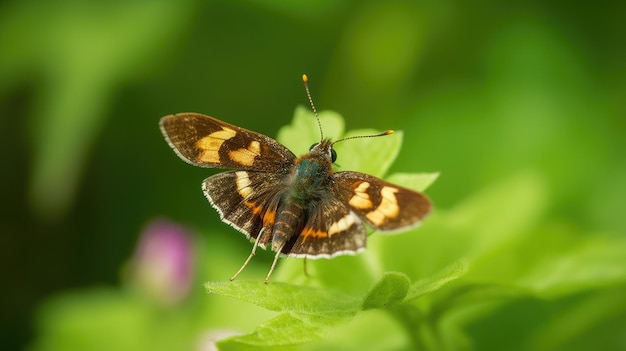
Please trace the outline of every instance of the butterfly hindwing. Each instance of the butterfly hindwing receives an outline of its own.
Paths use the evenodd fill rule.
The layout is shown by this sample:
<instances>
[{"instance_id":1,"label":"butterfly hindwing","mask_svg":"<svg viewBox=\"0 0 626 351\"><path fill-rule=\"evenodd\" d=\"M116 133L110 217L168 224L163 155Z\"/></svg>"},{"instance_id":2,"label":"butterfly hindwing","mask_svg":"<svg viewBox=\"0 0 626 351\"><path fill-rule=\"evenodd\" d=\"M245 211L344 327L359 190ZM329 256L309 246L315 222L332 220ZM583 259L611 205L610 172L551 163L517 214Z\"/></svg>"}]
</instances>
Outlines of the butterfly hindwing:
<instances>
[{"instance_id":1,"label":"butterfly hindwing","mask_svg":"<svg viewBox=\"0 0 626 351\"><path fill-rule=\"evenodd\" d=\"M259 245L263 248L271 238L271 229L274 224L276 209L280 200L282 175L272 173L249 171L233 171L216 174L206 179L203 183L202 187L205 195L212 205L219 212L221 219L243 233L250 239L256 239L260 234Z\"/></svg>"},{"instance_id":2,"label":"butterfly hindwing","mask_svg":"<svg viewBox=\"0 0 626 351\"><path fill-rule=\"evenodd\" d=\"M430 200L424 195L415 191L389 183L373 176L362 173L346 171L347 172L337 172L334 176L341 188L339 197L352 208L351 209L374 228L383 231L391 231L404 229L417 225L430 212L431 206Z\"/></svg>"},{"instance_id":3,"label":"butterfly hindwing","mask_svg":"<svg viewBox=\"0 0 626 351\"><path fill-rule=\"evenodd\" d=\"M301 232L293 237L291 241L283 248L283 253L293 257L330 258L338 255L358 253L366 247L366 231L360 219L350 208L347 204L332 196L328 196L309 208L307 212L308 216Z\"/></svg>"},{"instance_id":4,"label":"butterfly hindwing","mask_svg":"<svg viewBox=\"0 0 626 351\"><path fill-rule=\"evenodd\" d=\"M273 139L261 134L232 125L209 116L196 113L179 113L163 117L160 122L160 128L167 141L179 157L190 164L202 167L254 170L271 172L286 169L293 163L295 156L291 151Z\"/></svg>"}]
</instances>

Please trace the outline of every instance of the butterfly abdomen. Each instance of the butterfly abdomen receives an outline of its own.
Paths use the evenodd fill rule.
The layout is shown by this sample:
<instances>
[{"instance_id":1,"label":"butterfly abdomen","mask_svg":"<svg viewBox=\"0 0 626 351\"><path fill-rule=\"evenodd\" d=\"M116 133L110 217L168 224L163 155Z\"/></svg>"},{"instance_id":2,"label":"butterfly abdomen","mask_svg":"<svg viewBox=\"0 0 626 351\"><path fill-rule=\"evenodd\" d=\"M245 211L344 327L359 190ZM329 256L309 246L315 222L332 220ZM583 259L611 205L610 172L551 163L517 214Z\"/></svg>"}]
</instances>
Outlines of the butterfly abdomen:
<instances>
[{"instance_id":1,"label":"butterfly abdomen","mask_svg":"<svg viewBox=\"0 0 626 351\"><path fill-rule=\"evenodd\" d=\"M300 233L304 225L305 219L305 208L300 204L296 202L288 202L280 206L277 212L276 219L273 227L272 244L272 250L276 252L280 251L293 236Z\"/></svg>"}]
</instances>

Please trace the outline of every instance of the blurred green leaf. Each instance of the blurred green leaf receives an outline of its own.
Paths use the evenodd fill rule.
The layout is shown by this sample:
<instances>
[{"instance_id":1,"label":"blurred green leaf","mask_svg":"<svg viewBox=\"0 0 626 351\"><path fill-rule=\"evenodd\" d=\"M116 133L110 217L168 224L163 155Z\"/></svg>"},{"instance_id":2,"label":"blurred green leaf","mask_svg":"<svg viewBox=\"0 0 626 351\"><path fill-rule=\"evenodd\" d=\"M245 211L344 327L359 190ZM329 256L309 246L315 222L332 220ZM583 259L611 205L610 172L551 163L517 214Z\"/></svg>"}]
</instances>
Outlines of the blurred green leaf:
<instances>
[{"instance_id":1,"label":"blurred green leaf","mask_svg":"<svg viewBox=\"0 0 626 351\"><path fill-rule=\"evenodd\" d=\"M445 285L464 276L467 272L468 268L467 264L463 262L455 262L440 272L430 277L419 280L412 284L411 285L406 296L405 301L409 302L427 294L431 293L441 288Z\"/></svg>"},{"instance_id":2,"label":"blurred green leaf","mask_svg":"<svg viewBox=\"0 0 626 351\"><path fill-rule=\"evenodd\" d=\"M300 346L299 349L306 350L347 350L407 350L414 349L409 335L407 335L406 330L396 317L386 309L371 309L357 314L347 323L339 324L329 329L323 339Z\"/></svg>"},{"instance_id":3,"label":"blurred green leaf","mask_svg":"<svg viewBox=\"0 0 626 351\"><path fill-rule=\"evenodd\" d=\"M40 333L31 346L34 350L109 350L113 348L117 350L134 350L148 348L155 350L168 350L176 347L189 348L194 344L193 338L195 327L191 326L185 314L175 314L156 323L153 317L157 314L168 315L167 312L150 303L143 301L140 296L118 290L101 288L89 290L79 294L68 294L48 301L41 312L37 327Z\"/></svg>"},{"instance_id":4,"label":"blurred green leaf","mask_svg":"<svg viewBox=\"0 0 626 351\"><path fill-rule=\"evenodd\" d=\"M626 240L614 240L604 237L595 237L585 240L580 240L576 246L551 257L535 263L532 269L524 276L519 279L516 283L542 296L551 297L586 289L607 287L612 285L626 283Z\"/></svg>"},{"instance_id":5,"label":"blurred green leaf","mask_svg":"<svg viewBox=\"0 0 626 351\"><path fill-rule=\"evenodd\" d=\"M362 308L365 310L376 308L383 308L388 307L403 301L409 289L410 283L410 279L404 274L396 272L385 272L383 276L370 290L365 297Z\"/></svg>"},{"instance_id":6,"label":"blurred green leaf","mask_svg":"<svg viewBox=\"0 0 626 351\"><path fill-rule=\"evenodd\" d=\"M324 315L318 315L312 316L307 314L291 313L281 313L275 318L260 325L253 333L241 336L237 336L226 339L218 343L220 350L240 350L248 346L262 347L268 347L273 350L277 348L305 344L305 343L322 339L326 333L328 328L346 319L342 316Z\"/></svg>"},{"instance_id":7,"label":"blurred green leaf","mask_svg":"<svg viewBox=\"0 0 626 351\"><path fill-rule=\"evenodd\" d=\"M19 80L21 75L29 75L34 66L45 79L37 94L37 107L32 111L31 138L34 162L29 192L30 201L38 216L43 219L57 219L65 215L72 203L91 149L106 123L104 119L112 97L119 86L149 69L150 57L165 49L168 42L183 28L184 20L191 9L191 2L148 1L133 1L121 3L112 2L102 6L85 3L46 3L37 8L21 3L10 8L13 16L6 26L0 27L0 50L4 53L0 59L0 71L13 71L10 76Z\"/></svg>"},{"instance_id":8,"label":"blurred green leaf","mask_svg":"<svg viewBox=\"0 0 626 351\"><path fill-rule=\"evenodd\" d=\"M574 304L570 304L552 316L531 339L530 348L537 350L583 350L593 348L597 346L603 349L610 349L603 346L603 339L608 341L609 338L600 333L616 334L620 332L619 318L616 322L615 317L623 316L626 311L626 299L624 299L624 285L622 284L614 288L604 289L599 293L585 296ZM607 321L613 325L606 326L602 323Z\"/></svg>"}]
</instances>

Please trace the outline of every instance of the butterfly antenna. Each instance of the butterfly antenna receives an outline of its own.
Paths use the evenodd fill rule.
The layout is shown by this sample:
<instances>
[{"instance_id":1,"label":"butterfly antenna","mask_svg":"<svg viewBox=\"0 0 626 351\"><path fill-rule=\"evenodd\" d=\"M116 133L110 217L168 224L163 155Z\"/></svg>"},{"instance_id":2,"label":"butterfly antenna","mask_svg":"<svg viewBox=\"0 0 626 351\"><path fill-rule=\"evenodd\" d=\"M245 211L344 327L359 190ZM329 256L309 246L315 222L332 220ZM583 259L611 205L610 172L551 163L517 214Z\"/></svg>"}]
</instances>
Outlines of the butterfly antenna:
<instances>
[{"instance_id":1,"label":"butterfly antenna","mask_svg":"<svg viewBox=\"0 0 626 351\"><path fill-rule=\"evenodd\" d=\"M323 140L323 133L321 123L315 106L312 99L309 88L308 83L308 76L305 74L303 74L302 77L308 99L314 114L318 123L318 125L320 132L320 140Z\"/></svg>"},{"instance_id":2,"label":"butterfly antenna","mask_svg":"<svg viewBox=\"0 0 626 351\"><path fill-rule=\"evenodd\" d=\"M335 141L331 144L333 145L339 142L352 139L365 138L369 138L385 136L389 135L394 134L394 130L388 130L383 132L375 134L369 135L362 135L346 137Z\"/></svg>"}]
</instances>

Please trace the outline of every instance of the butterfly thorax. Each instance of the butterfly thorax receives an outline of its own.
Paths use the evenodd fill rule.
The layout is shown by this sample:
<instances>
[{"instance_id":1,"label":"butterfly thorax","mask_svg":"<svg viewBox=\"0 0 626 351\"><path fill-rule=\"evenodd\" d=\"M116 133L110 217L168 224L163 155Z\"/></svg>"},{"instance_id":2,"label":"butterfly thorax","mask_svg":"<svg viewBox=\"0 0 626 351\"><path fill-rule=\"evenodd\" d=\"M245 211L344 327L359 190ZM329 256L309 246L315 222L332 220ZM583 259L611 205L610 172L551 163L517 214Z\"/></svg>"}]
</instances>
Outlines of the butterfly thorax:
<instances>
[{"instance_id":1,"label":"butterfly thorax","mask_svg":"<svg viewBox=\"0 0 626 351\"><path fill-rule=\"evenodd\" d=\"M291 182L288 194L292 200L309 202L314 201L325 195L332 180L333 173L330 152L330 142L325 140L313 147L309 153L303 155L296 160L291 173Z\"/></svg>"}]
</instances>

